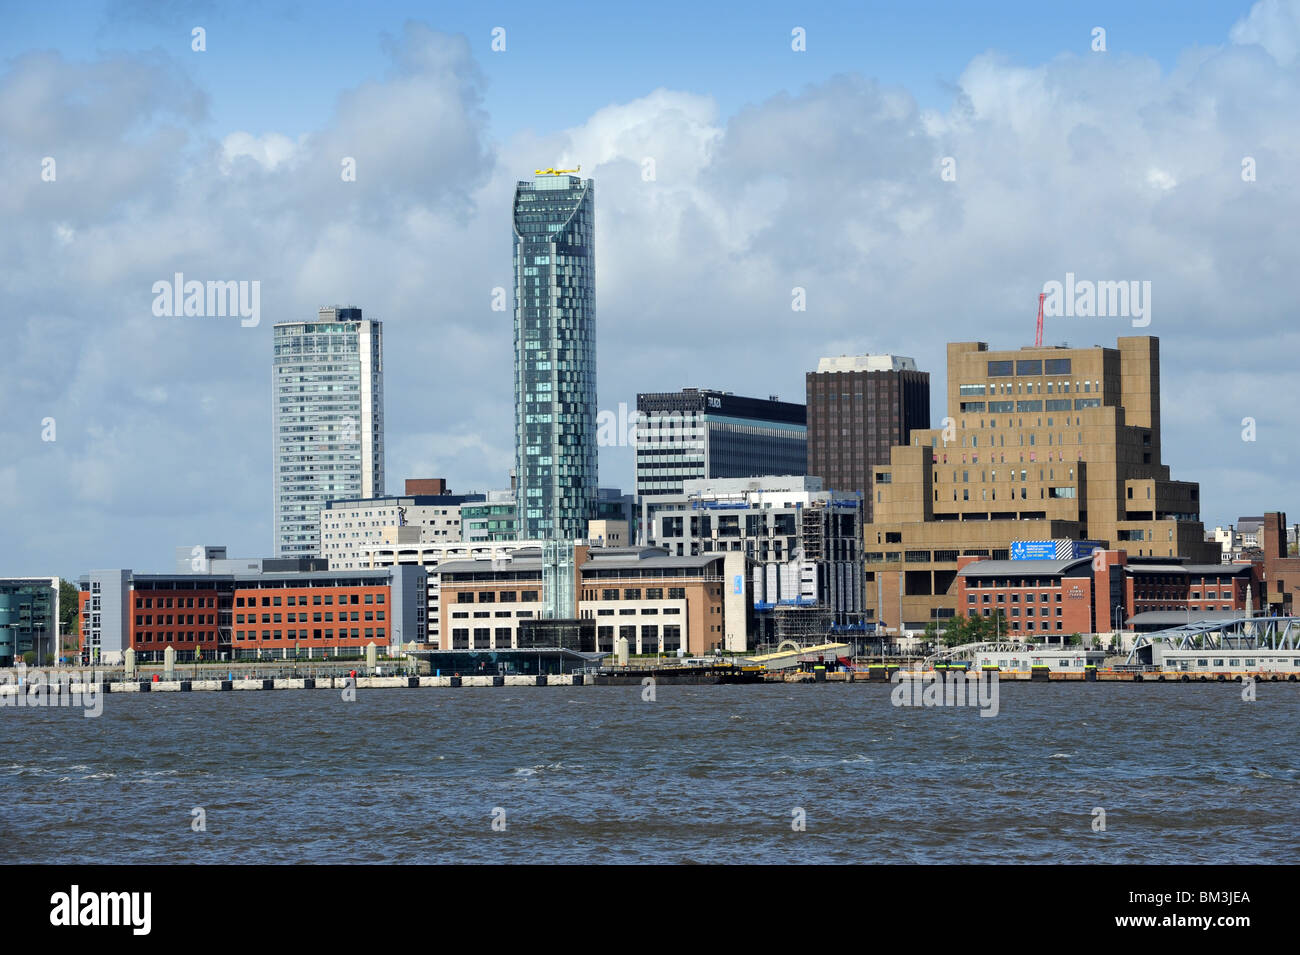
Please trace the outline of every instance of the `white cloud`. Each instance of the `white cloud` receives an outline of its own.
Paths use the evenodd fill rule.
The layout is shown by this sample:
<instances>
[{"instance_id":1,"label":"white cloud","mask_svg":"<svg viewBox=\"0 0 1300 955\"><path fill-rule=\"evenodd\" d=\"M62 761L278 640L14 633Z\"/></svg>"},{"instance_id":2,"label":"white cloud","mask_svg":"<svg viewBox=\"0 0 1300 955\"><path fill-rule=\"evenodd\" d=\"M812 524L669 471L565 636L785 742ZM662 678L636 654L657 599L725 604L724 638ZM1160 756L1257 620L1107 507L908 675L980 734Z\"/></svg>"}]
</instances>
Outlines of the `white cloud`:
<instances>
[{"instance_id":1,"label":"white cloud","mask_svg":"<svg viewBox=\"0 0 1300 955\"><path fill-rule=\"evenodd\" d=\"M273 170L279 165L292 161L298 153L300 144L279 133L269 133L259 138L242 130L228 134L222 141L222 154L221 167L223 172L229 173L236 160L242 157L251 158L266 170Z\"/></svg>"},{"instance_id":2,"label":"white cloud","mask_svg":"<svg viewBox=\"0 0 1300 955\"><path fill-rule=\"evenodd\" d=\"M1232 26L1229 35L1234 44L1259 44L1281 65L1288 66L1295 63L1300 53L1300 5L1291 0L1260 0L1251 9L1247 16Z\"/></svg>"},{"instance_id":3,"label":"white cloud","mask_svg":"<svg viewBox=\"0 0 1300 955\"><path fill-rule=\"evenodd\" d=\"M19 474L24 506L6 518L22 547L3 549L0 572L76 572L92 565L164 566L178 537L213 540L247 554L270 549L270 325L336 302L359 304L385 322L389 483L440 471L458 491L504 486L513 456L511 315L489 309L493 287L511 285L509 222L513 184L539 166L579 164L597 180L597 298L600 408L635 402L635 392L699 385L800 400L804 374L821 355L864 350L912 354L934 377L934 418L942 417L945 341L980 339L1002 348L1029 343L1042 282L1064 276L1153 281L1155 314L1148 330L1104 320L1049 320L1047 340L1088 346L1143 331L1162 337L1166 459L1179 479L1200 480L1207 523L1287 504L1300 454L1287 436L1286 410L1300 402L1292 369L1299 344L1292 287L1300 256L1292 235L1300 193L1283 171L1300 148L1293 112L1300 86L1288 42L1296 8L1261 2L1233 30L1231 43L1190 52L1169 74L1142 57L1062 55L1037 66L1012 66L991 52L968 63L950 110L921 112L907 91L848 75L765 98L724 119L710 97L666 88L599 110L576 128L488 143L480 72L465 41L413 24L389 42L391 74L343 92L331 123L293 141L277 131L200 136L205 98L172 62L148 56L75 65L49 53L17 58L0 77L0 137L16 145L0 162L12 189L0 194L0 255L15 327L0 388L0 439L10 455L0 480ZM193 278L261 280L263 325L152 317L150 285L178 270ZM1216 462L1241 459L1240 418L1260 420L1259 471L1247 485ZM12 157L52 141L60 142L58 183L41 183ZM630 486L630 452L602 450L602 484ZM58 447L41 446L38 423L45 414L58 417ZM791 312L791 287L807 289L808 312ZM357 158L357 182L339 178L342 156ZM1242 156L1258 160L1257 181L1241 180ZM956 182L939 178L944 156L956 159Z\"/></svg>"},{"instance_id":4,"label":"white cloud","mask_svg":"<svg viewBox=\"0 0 1300 955\"><path fill-rule=\"evenodd\" d=\"M1147 174L1147 183L1160 190L1167 190L1175 188L1177 183L1173 176L1164 170L1155 168L1151 168Z\"/></svg>"}]
</instances>

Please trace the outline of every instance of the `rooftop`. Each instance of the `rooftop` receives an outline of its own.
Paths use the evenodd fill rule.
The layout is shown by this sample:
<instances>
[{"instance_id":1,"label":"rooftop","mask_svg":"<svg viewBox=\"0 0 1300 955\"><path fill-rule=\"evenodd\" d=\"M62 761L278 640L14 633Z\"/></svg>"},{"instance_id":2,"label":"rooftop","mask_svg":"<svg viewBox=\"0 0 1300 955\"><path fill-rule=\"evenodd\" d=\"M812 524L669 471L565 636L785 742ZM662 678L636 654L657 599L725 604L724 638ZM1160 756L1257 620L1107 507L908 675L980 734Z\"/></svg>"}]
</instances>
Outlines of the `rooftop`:
<instances>
[{"instance_id":1,"label":"rooftop","mask_svg":"<svg viewBox=\"0 0 1300 955\"><path fill-rule=\"evenodd\" d=\"M825 357L820 359L817 368L817 373L842 372L916 371L917 367L913 358L889 354L865 354L851 356Z\"/></svg>"},{"instance_id":2,"label":"rooftop","mask_svg":"<svg viewBox=\"0 0 1300 955\"><path fill-rule=\"evenodd\" d=\"M958 572L959 576L972 577L1037 575L1035 576L1065 576L1066 571L1090 567L1092 557L1058 560L980 560L967 565Z\"/></svg>"}]
</instances>

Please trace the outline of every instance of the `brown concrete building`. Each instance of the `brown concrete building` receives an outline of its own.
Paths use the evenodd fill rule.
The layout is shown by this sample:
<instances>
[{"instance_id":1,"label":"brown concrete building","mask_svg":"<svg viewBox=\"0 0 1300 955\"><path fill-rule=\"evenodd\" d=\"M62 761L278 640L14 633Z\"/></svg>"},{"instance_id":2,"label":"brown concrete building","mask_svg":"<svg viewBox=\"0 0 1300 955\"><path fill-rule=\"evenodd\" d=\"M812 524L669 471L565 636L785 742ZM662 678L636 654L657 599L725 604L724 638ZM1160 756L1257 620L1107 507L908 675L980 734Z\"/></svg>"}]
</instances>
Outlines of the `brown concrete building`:
<instances>
[{"instance_id":1,"label":"brown concrete building","mask_svg":"<svg viewBox=\"0 0 1300 955\"><path fill-rule=\"evenodd\" d=\"M1205 542L1199 514L1199 486L1174 480L1161 461L1159 339L1144 336L1118 338L1117 348L1032 347L993 353L980 341L948 344L947 414L940 428L913 432L911 445L893 447L889 466L876 467L870 491L875 519L864 529L868 606L875 600L883 624L919 631L931 620L943 621L954 614L957 602L956 573L960 555L1007 560L1012 540L1092 540L1135 557L1183 557L1200 564L1218 561L1218 548Z\"/></svg>"},{"instance_id":2,"label":"brown concrete building","mask_svg":"<svg viewBox=\"0 0 1300 955\"><path fill-rule=\"evenodd\" d=\"M1285 512L1270 512L1265 515L1263 525L1260 531L1260 544L1263 551L1266 600L1263 606L1254 609L1267 609L1271 616L1293 616L1300 612L1300 557L1288 557Z\"/></svg>"},{"instance_id":3,"label":"brown concrete building","mask_svg":"<svg viewBox=\"0 0 1300 955\"><path fill-rule=\"evenodd\" d=\"M913 359L894 355L863 355L821 359L817 371L806 373L808 443L807 448L807 474L823 478L823 486L829 490L860 493L864 501L864 520L871 521L873 513L870 491L873 468L889 463L891 446L910 444L913 431L930 427L930 373L918 371Z\"/></svg>"}]
</instances>

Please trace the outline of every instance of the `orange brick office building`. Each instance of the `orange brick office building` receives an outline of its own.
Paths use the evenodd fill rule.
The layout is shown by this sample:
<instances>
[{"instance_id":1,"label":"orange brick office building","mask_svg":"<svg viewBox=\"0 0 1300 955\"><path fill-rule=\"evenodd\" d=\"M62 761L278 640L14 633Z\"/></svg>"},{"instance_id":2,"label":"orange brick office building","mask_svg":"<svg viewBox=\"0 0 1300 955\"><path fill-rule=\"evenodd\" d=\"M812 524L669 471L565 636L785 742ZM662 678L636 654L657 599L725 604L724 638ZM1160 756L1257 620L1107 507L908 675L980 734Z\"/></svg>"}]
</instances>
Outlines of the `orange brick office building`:
<instances>
[{"instance_id":1,"label":"orange brick office building","mask_svg":"<svg viewBox=\"0 0 1300 955\"><path fill-rule=\"evenodd\" d=\"M303 654L314 656L356 654L372 642L381 648L425 640L425 570L415 565L376 570L335 572L141 575L125 570L93 572L80 580L82 661L116 663L127 648L133 649L141 661L160 660L168 646L182 659L225 660Z\"/></svg>"}]
</instances>

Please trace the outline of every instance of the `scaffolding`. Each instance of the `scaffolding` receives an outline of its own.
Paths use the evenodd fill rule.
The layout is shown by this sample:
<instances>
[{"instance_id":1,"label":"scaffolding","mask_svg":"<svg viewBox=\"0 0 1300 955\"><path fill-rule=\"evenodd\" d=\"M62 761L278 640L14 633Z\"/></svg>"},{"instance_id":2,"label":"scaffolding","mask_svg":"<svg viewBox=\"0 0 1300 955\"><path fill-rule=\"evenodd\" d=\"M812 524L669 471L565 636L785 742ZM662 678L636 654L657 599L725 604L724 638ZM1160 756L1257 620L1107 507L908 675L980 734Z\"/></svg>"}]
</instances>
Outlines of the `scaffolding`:
<instances>
[{"instance_id":1,"label":"scaffolding","mask_svg":"<svg viewBox=\"0 0 1300 955\"><path fill-rule=\"evenodd\" d=\"M801 646L817 645L826 642L832 626L834 615L832 608L821 606L780 605L772 609L774 625L773 639L777 644L790 639Z\"/></svg>"},{"instance_id":2,"label":"scaffolding","mask_svg":"<svg viewBox=\"0 0 1300 955\"><path fill-rule=\"evenodd\" d=\"M802 517L801 538L800 545L803 559L807 561L820 561L824 555L823 536L823 507L816 505L802 509Z\"/></svg>"}]
</instances>

